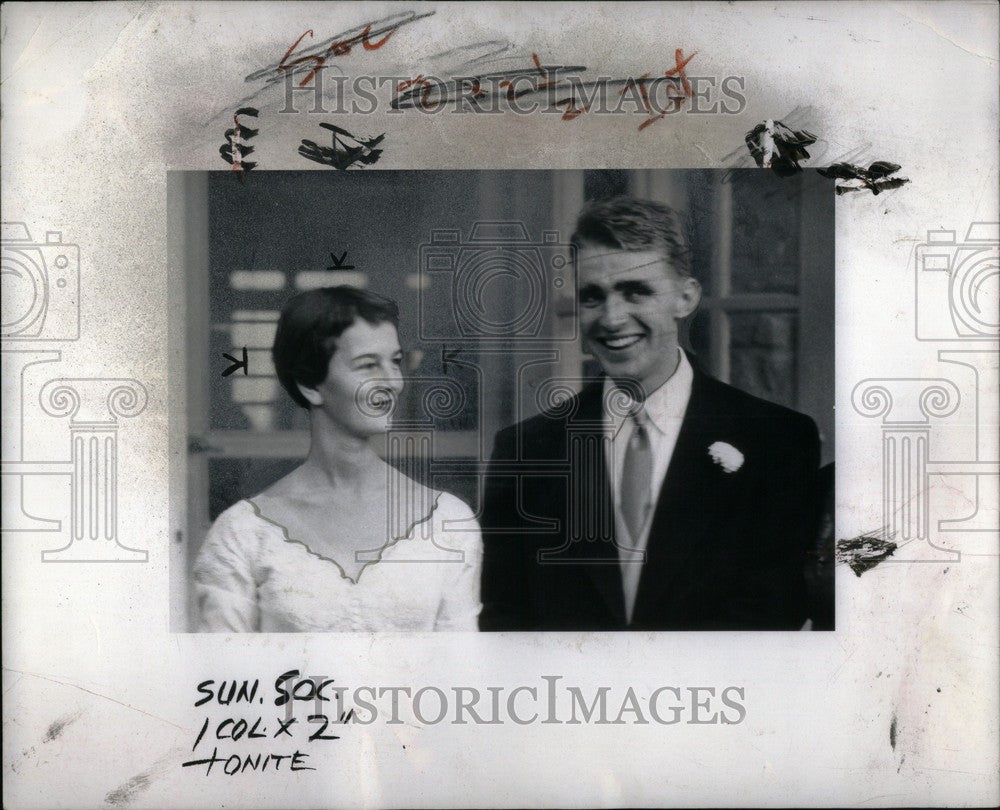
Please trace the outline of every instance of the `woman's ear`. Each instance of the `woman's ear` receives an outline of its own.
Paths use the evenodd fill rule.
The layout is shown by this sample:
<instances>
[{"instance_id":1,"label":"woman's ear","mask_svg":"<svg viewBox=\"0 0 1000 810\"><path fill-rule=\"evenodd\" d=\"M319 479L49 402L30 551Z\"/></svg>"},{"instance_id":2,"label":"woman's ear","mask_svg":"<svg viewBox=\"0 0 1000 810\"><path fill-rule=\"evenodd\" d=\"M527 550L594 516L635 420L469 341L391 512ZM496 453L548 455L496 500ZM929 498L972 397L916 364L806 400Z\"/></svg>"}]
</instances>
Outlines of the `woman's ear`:
<instances>
[{"instance_id":1,"label":"woman's ear","mask_svg":"<svg viewBox=\"0 0 1000 810\"><path fill-rule=\"evenodd\" d=\"M319 391L313 388L308 387L300 383L296 382L296 386L301 395L308 401L311 406L318 407L323 404L323 398Z\"/></svg>"},{"instance_id":2,"label":"woman's ear","mask_svg":"<svg viewBox=\"0 0 1000 810\"><path fill-rule=\"evenodd\" d=\"M700 302L701 296L701 286L699 282L692 277L685 277L681 279L678 290L678 294L675 298L675 310L674 317L678 319L684 319L693 313L697 308Z\"/></svg>"}]
</instances>

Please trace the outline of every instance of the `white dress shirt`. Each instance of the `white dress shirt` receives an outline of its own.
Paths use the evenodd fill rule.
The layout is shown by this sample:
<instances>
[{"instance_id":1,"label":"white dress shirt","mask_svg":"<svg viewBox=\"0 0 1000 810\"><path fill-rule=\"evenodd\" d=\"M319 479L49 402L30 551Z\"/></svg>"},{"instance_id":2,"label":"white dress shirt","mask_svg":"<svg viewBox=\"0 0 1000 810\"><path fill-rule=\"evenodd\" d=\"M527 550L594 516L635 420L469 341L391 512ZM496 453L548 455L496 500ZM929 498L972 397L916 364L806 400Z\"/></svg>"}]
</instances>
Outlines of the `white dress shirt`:
<instances>
[{"instance_id":1,"label":"white dress shirt","mask_svg":"<svg viewBox=\"0 0 1000 810\"><path fill-rule=\"evenodd\" d=\"M679 362L674 374L661 386L647 397L640 410L644 412L653 463L649 495L651 508L639 537L632 537L621 514L621 477L626 450L633 430L633 421L617 413L605 412L605 423L612 437L612 447L607 459L615 506L615 525L624 587L627 622L631 620L648 542L650 526L662 485L671 460L691 393L693 378L693 370L684 352L679 350ZM605 403L614 383L607 377L604 384Z\"/></svg>"}]
</instances>

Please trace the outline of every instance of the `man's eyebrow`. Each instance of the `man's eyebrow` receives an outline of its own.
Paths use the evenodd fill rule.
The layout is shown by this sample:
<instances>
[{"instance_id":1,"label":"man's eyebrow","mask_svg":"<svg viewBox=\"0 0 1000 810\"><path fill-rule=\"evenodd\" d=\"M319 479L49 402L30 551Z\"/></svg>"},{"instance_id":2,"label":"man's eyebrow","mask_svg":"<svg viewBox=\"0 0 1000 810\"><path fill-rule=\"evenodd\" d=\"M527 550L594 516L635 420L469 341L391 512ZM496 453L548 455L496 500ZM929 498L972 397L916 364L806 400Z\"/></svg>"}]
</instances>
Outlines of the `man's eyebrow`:
<instances>
[{"instance_id":1,"label":"man's eyebrow","mask_svg":"<svg viewBox=\"0 0 1000 810\"><path fill-rule=\"evenodd\" d=\"M647 280L633 279L628 279L619 281L614 284L614 289L620 291L653 291L653 287Z\"/></svg>"}]
</instances>

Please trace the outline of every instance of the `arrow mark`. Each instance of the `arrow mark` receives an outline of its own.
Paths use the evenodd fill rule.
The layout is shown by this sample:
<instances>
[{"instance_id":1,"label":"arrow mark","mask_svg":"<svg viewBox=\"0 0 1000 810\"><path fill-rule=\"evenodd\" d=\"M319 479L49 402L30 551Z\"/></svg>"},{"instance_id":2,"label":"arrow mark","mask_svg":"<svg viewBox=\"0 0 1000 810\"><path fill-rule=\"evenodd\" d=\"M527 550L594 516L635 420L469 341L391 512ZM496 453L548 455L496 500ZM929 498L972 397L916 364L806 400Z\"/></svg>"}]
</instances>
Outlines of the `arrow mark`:
<instances>
[{"instance_id":1,"label":"arrow mark","mask_svg":"<svg viewBox=\"0 0 1000 810\"><path fill-rule=\"evenodd\" d=\"M227 377L242 367L245 376L248 375L248 360L247 347L242 347L242 361L227 353L223 353L223 357L229 360L234 364L222 372L222 377Z\"/></svg>"},{"instance_id":2,"label":"arrow mark","mask_svg":"<svg viewBox=\"0 0 1000 810\"><path fill-rule=\"evenodd\" d=\"M352 270L356 267L352 264L344 264L347 255L347 251L344 251L338 259L332 252L330 254L333 265L327 268L327 270Z\"/></svg>"}]
</instances>

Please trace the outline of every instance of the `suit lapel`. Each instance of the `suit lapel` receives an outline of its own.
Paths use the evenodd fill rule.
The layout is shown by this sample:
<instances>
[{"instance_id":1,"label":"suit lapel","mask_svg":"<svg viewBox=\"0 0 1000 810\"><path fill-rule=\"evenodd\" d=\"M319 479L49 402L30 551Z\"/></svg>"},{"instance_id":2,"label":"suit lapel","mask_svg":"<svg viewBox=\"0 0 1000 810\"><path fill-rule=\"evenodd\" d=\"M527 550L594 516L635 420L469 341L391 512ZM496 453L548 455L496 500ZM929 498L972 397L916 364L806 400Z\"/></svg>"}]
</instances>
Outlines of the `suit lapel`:
<instances>
[{"instance_id":1,"label":"suit lapel","mask_svg":"<svg viewBox=\"0 0 1000 810\"><path fill-rule=\"evenodd\" d=\"M719 404L711 389L712 380L695 368L691 395L655 509L647 545L647 556L640 581L633 617L633 622L640 622L679 577L691 575L690 561L705 540L711 524L709 517L713 512L712 498L719 492L719 472L708 451L709 446L726 432L727 417L719 412Z\"/></svg>"},{"instance_id":2,"label":"suit lapel","mask_svg":"<svg viewBox=\"0 0 1000 810\"><path fill-rule=\"evenodd\" d=\"M577 411L567 422L567 445L576 444L577 451L569 450L572 467L569 496L572 507L566 511L568 519L576 522L577 530L567 527L567 536L572 532L579 538L571 545L571 553L585 569L617 623L624 625L625 615L624 594L617 549L615 543L613 498L605 450L607 445L604 434L603 380L587 386L581 393Z\"/></svg>"}]
</instances>

